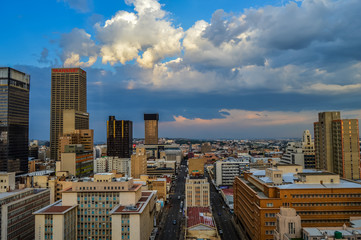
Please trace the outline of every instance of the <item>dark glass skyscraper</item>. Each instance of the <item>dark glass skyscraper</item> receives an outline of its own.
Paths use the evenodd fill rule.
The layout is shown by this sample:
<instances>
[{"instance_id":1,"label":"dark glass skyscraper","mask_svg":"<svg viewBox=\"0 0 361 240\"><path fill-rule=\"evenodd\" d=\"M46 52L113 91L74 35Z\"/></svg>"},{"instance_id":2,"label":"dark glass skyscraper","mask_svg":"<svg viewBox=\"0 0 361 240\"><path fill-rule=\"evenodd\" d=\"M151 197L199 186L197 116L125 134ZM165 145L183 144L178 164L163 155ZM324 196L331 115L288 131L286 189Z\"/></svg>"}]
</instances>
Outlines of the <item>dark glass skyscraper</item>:
<instances>
[{"instance_id":1,"label":"dark glass skyscraper","mask_svg":"<svg viewBox=\"0 0 361 240\"><path fill-rule=\"evenodd\" d=\"M22 173L26 173L28 170L28 140L29 118L29 100L30 80L30 76L14 69L5 67L7 68L0 68L0 171Z\"/></svg>"},{"instance_id":2,"label":"dark glass skyscraper","mask_svg":"<svg viewBox=\"0 0 361 240\"><path fill-rule=\"evenodd\" d=\"M132 154L132 141L133 143L132 121L124 120L116 120L114 116L109 116L109 120L107 122L107 156L116 156L120 158L130 158Z\"/></svg>"}]
</instances>

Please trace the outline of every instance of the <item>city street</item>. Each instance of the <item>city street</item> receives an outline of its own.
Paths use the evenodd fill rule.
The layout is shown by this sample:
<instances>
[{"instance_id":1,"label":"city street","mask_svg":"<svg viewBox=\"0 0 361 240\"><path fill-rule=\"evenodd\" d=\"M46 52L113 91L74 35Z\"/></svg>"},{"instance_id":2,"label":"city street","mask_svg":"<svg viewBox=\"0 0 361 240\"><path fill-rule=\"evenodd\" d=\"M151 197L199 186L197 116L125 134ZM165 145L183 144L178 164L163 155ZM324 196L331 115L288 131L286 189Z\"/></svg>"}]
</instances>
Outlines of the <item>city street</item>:
<instances>
[{"instance_id":1,"label":"city street","mask_svg":"<svg viewBox=\"0 0 361 240\"><path fill-rule=\"evenodd\" d=\"M181 231L183 215L183 212L180 212L180 207L181 201L184 201L185 183L186 167L182 165L177 176L176 184L175 186L175 190L173 194L171 194L171 198L167 206L164 206L170 208L164 213L169 212L163 216L163 220L164 224L159 226L160 227L160 231L159 235L157 239L162 240L181 239ZM183 159L182 164L185 164L185 161ZM174 220L176 220L176 224L173 223ZM180 199L177 197L180 196Z\"/></svg>"},{"instance_id":2,"label":"city street","mask_svg":"<svg viewBox=\"0 0 361 240\"><path fill-rule=\"evenodd\" d=\"M239 238L235 229L231 221L232 215L229 211L228 206L227 208L221 196L218 192L215 187L212 183L208 173L205 172L205 174L208 178L209 184L210 182L211 201L212 211L218 230L222 228L223 234L220 234L221 238L224 239L231 240L235 240L239 239ZM224 210L222 206L225 206ZM220 217L218 213L222 214L220 215Z\"/></svg>"}]
</instances>

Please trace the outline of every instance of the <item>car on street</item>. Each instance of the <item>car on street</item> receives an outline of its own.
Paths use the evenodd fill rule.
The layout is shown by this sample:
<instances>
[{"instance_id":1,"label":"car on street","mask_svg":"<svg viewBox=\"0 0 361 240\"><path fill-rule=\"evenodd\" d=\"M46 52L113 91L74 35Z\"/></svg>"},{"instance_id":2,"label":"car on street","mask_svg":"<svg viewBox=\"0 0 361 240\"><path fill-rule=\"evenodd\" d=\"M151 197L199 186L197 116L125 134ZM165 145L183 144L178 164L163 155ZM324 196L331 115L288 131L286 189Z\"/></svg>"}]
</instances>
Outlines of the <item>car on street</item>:
<instances>
[{"instance_id":1,"label":"car on street","mask_svg":"<svg viewBox=\"0 0 361 240\"><path fill-rule=\"evenodd\" d=\"M175 220L173 220L173 225L176 225L177 221Z\"/></svg>"},{"instance_id":2,"label":"car on street","mask_svg":"<svg viewBox=\"0 0 361 240\"><path fill-rule=\"evenodd\" d=\"M221 216L222 215L221 212L218 212L218 216Z\"/></svg>"},{"instance_id":3,"label":"car on street","mask_svg":"<svg viewBox=\"0 0 361 240\"><path fill-rule=\"evenodd\" d=\"M222 206L223 209L225 209L225 206Z\"/></svg>"},{"instance_id":4,"label":"car on street","mask_svg":"<svg viewBox=\"0 0 361 240\"><path fill-rule=\"evenodd\" d=\"M221 229L219 229L219 234L222 235L223 234L223 230Z\"/></svg>"},{"instance_id":5,"label":"car on street","mask_svg":"<svg viewBox=\"0 0 361 240\"><path fill-rule=\"evenodd\" d=\"M182 197L178 196L178 200L180 200L180 198Z\"/></svg>"}]
</instances>

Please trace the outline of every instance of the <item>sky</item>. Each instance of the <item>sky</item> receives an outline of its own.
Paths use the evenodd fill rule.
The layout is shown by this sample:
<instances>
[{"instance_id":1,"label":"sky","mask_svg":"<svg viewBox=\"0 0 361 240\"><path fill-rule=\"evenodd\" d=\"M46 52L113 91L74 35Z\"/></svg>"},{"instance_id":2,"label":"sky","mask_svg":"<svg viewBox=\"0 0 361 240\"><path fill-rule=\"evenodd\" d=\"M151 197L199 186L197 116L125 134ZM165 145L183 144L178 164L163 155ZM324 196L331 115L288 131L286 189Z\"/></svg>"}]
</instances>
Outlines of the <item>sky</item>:
<instances>
[{"instance_id":1,"label":"sky","mask_svg":"<svg viewBox=\"0 0 361 240\"><path fill-rule=\"evenodd\" d=\"M210 139L228 138L232 139L285 138L301 137L304 130L309 128L313 134L313 122L317 121L317 113L323 111L340 111L343 118L361 118L361 22L358 17L361 10L361 1L356 0L150 0L41 0L35 1L20 0L2 2L0 49L0 66L9 66L31 75L30 110L30 139L49 139L50 110L51 67L80 67L87 72L87 93L90 127L95 130L95 142L106 142L106 119L112 114L118 119L134 121L133 131L135 137L144 137L143 114L159 112L160 117L159 136Z\"/></svg>"}]
</instances>

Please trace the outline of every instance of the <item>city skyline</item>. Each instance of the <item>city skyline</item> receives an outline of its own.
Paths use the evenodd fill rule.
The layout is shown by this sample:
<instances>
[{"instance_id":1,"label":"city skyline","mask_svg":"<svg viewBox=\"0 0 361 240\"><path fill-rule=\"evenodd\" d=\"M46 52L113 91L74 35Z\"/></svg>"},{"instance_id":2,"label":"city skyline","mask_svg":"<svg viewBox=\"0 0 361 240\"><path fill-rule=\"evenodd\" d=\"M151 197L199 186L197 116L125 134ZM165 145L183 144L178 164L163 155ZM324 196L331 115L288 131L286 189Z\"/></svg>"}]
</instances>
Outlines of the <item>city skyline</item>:
<instances>
[{"instance_id":1,"label":"city skyline","mask_svg":"<svg viewBox=\"0 0 361 240\"><path fill-rule=\"evenodd\" d=\"M90 128L94 130L94 141L106 141L105 121L110 114L134 121L134 137L144 137L143 113L160 112L159 137L222 138L301 137L303 130L310 129L313 136L313 122L317 121L317 113L323 111L341 111L344 118L361 118L360 73L360 36L357 30L360 24L357 18L361 3L357 1L275 1L271 2L257 1L187 1L151 0L121 1L55 1L42 1L37 8L24 1L20 5L6 1L4 8L9 10L0 18L7 23L4 30L15 37L0 40L0 49L4 57L0 62L0 66L9 66L31 75L32 85L30 96L30 139L49 139L51 68L64 65L74 67L81 66L88 74L88 111L90 115ZM66 17L65 21L58 20Z\"/></svg>"}]
</instances>

